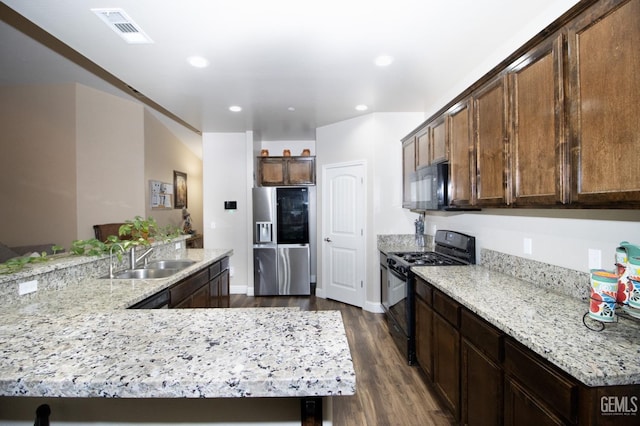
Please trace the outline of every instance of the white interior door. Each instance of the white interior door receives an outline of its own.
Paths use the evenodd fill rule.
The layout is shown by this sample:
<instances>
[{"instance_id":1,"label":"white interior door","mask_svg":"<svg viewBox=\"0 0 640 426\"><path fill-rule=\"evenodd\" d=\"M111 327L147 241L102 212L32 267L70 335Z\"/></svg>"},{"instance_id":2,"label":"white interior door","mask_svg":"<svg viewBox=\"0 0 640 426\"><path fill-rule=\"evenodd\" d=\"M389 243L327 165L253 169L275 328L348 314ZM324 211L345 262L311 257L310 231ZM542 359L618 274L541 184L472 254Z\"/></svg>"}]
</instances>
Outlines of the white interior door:
<instances>
[{"instance_id":1,"label":"white interior door","mask_svg":"<svg viewBox=\"0 0 640 426\"><path fill-rule=\"evenodd\" d=\"M364 162L324 166L323 185L322 212L323 222L322 233L322 253L323 272L322 279L326 297L338 301L361 307L364 305L365 251L364 223L365 207L365 184L364 180L365 170Z\"/></svg>"}]
</instances>

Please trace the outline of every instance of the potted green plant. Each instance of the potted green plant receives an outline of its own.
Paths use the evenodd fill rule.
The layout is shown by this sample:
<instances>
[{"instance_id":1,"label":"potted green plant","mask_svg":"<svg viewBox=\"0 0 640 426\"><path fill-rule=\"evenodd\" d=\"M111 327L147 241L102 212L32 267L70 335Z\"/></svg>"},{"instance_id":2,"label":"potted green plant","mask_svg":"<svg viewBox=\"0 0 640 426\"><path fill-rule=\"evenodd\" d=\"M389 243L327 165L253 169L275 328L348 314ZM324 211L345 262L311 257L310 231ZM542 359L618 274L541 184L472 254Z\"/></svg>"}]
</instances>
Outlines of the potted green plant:
<instances>
[{"instance_id":1,"label":"potted green plant","mask_svg":"<svg viewBox=\"0 0 640 426\"><path fill-rule=\"evenodd\" d=\"M131 240L138 241L144 244L144 242L149 243L150 239L153 240L158 231L158 225L154 218L150 216L145 219L140 216L135 216L134 220L126 220L124 224L119 229L119 236L130 236Z\"/></svg>"}]
</instances>

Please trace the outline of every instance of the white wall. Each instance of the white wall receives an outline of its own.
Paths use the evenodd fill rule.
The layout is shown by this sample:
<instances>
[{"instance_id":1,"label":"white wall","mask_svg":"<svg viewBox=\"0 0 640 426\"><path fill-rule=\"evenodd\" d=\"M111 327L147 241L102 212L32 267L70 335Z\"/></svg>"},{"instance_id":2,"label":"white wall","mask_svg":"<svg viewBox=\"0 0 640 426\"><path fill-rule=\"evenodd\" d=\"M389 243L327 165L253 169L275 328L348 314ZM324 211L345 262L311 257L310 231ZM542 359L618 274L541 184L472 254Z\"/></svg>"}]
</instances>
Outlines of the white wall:
<instances>
[{"instance_id":1,"label":"white wall","mask_svg":"<svg viewBox=\"0 0 640 426\"><path fill-rule=\"evenodd\" d=\"M559 266L584 272L589 272L588 253L589 249L601 250L602 268L613 270L615 249L622 240L640 245L640 211L590 210L537 210L491 209L482 212L466 213L435 213L427 215L425 228L428 235L434 235L434 229L450 229L471 234L476 237L477 249L486 248ZM524 253L524 238L532 239L532 254L528 255ZM405 224L406 233L413 233L413 222Z\"/></svg>"},{"instance_id":2,"label":"white wall","mask_svg":"<svg viewBox=\"0 0 640 426\"><path fill-rule=\"evenodd\" d=\"M379 298L378 269L376 238L379 228L394 233L402 233L404 218L407 214L401 209L401 195L399 199L396 191L401 190L402 181L401 139L424 120L423 113L373 113L319 128L316 132L316 150L318 194L322 194L322 166L353 161L364 161L367 165L365 234L366 238L366 281L364 308L368 310L379 311ZM322 245L318 245L317 266L319 294L323 294L324 287L322 277ZM318 240L322 241L322 198L318 196Z\"/></svg>"},{"instance_id":3,"label":"white wall","mask_svg":"<svg viewBox=\"0 0 640 426\"><path fill-rule=\"evenodd\" d=\"M204 248L231 248L234 252L229 262L233 272L231 278L231 292L236 293L245 293L252 268L248 261L250 244L249 225L250 212L251 164L253 153L251 132L246 133L203 133L203 212ZM237 201L237 210L224 211L224 201Z\"/></svg>"},{"instance_id":4,"label":"white wall","mask_svg":"<svg viewBox=\"0 0 640 426\"><path fill-rule=\"evenodd\" d=\"M473 69L469 69L466 75L460 79L458 84L449 88L442 97L431 105L425 105L426 116L430 116L457 96L531 39L538 33L579 2L579 0L557 0L544 9L540 9L536 15L530 17L526 22L522 22L519 30L516 34L512 34L510 38L505 38L500 46L496 46L494 52L486 55L481 63L478 63Z\"/></svg>"}]
</instances>

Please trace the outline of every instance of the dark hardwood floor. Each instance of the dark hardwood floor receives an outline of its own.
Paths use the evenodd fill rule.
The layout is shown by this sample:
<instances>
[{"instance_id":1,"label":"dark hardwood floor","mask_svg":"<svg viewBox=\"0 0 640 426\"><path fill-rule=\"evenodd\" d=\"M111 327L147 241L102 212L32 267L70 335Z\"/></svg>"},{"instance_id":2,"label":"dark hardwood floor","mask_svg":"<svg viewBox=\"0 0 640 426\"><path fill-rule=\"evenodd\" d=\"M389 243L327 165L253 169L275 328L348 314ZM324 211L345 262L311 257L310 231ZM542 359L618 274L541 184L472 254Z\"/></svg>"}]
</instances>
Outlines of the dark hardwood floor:
<instances>
[{"instance_id":1,"label":"dark hardwood floor","mask_svg":"<svg viewBox=\"0 0 640 426\"><path fill-rule=\"evenodd\" d=\"M408 365L395 345L388 331L383 314L376 314L345 304L312 296L308 297L250 297L242 295L231 295L231 307L298 307L304 310L337 310L341 311L356 373L357 388L356 395L334 398L334 425L339 426L363 425L372 426L404 426L451 425L455 424L453 417L443 409L430 388L423 381L417 368Z\"/></svg>"}]
</instances>

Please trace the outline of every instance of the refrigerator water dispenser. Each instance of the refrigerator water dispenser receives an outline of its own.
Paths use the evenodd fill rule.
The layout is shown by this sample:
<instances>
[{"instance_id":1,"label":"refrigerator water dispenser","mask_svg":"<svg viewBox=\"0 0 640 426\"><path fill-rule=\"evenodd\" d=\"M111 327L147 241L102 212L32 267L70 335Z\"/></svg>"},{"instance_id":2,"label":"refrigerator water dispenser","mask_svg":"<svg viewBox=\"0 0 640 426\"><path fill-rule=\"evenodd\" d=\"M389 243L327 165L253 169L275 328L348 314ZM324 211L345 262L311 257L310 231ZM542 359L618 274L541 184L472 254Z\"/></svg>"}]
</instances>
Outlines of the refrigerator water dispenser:
<instances>
[{"instance_id":1,"label":"refrigerator water dispenser","mask_svg":"<svg viewBox=\"0 0 640 426\"><path fill-rule=\"evenodd\" d=\"M257 240L256 243L267 243L273 241L272 236L272 222L256 222L256 236Z\"/></svg>"}]
</instances>

